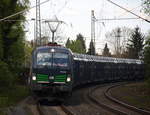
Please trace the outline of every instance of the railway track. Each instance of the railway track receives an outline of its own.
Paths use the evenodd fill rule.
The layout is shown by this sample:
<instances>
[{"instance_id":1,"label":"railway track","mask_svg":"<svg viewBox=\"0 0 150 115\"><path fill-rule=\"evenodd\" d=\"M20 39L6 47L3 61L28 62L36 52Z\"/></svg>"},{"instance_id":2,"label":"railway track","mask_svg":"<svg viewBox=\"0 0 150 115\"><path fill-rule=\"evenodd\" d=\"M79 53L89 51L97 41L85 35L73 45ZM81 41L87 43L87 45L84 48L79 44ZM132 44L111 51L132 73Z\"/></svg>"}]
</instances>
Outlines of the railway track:
<instances>
[{"instance_id":1,"label":"railway track","mask_svg":"<svg viewBox=\"0 0 150 115\"><path fill-rule=\"evenodd\" d=\"M144 115L150 115L150 111L145 110L138 108L134 106L132 106L123 102L118 100L115 98L111 96L110 90L113 88L118 87L118 85L114 85L110 87L105 90L104 95L110 100L123 106L127 108L137 112Z\"/></svg>"},{"instance_id":2,"label":"railway track","mask_svg":"<svg viewBox=\"0 0 150 115\"><path fill-rule=\"evenodd\" d=\"M40 114L39 115L79 115L117 115L150 115L150 113L146 111L142 110L136 110L129 106L128 107L119 102L115 98L111 97L110 90L115 87L122 84L114 83L116 84L103 84L96 86L88 87L79 89L76 91L74 93L72 97L73 98L67 99L66 103L55 105L50 106L42 105L39 103L37 103L37 110L38 110Z\"/></svg>"},{"instance_id":3,"label":"railway track","mask_svg":"<svg viewBox=\"0 0 150 115\"><path fill-rule=\"evenodd\" d=\"M38 110L40 114L38 115L49 115L53 114L60 115L94 115L92 114L99 115L114 115L113 113L108 111L104 109L99 107L95 107L95 104L89 100L88 95L90 87L86 88L82 88L75 91L72 98L67 100L66 103L55 106L52 105L52 106L41 105L40 103L37 103L37 110Z\"/></svg>"},{"instance_id":4,"label":"railway track","mask_svg":"<svg viewBox=\"0 0 150 115\"><path fill-rule=\"evenodd\" d=\"M51 106L47 105L43 105L38 102L37 103L37 109L39 113L39 115L73 115L75 114L64 105L62 104Z\"/></svg>"},{"instance_id":5,"label":"railway track","mask_svg":"<svg viewBox=\"0 0 150 115\"><path fill-rule=\"evenodd\" d=\"M112 111L114 113L121 115L150 115L150 113L147 111L141 110L132 106L131 108L131 106L121 102L112 97L111 96L109 92L111 89L111 88L119 86L117 85L122 85L120 84L115 84L110 86L106 85L108 86L98 86L94 88L89 91L89 99L95 103L95 104L108 110L108 111Z\"/></svg>"}]
</instances>

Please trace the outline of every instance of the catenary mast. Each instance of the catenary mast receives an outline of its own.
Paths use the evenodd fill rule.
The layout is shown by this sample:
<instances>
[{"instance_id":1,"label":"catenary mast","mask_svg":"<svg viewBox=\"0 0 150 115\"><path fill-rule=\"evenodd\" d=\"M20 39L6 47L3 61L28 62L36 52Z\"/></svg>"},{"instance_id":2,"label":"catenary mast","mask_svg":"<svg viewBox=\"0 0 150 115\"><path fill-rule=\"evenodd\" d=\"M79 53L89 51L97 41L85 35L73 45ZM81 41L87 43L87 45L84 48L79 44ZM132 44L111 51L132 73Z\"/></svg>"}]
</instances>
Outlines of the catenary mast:
<instances>
[{"instance_id":1,"label":"catenary mast","mask_svg":"<svg viewBox=\"0 0 150 115\"><path fill-rule=\"evenodd\" d=\"M41 44L41 20L40 7L40 0L36 0L36 38L34 42L35 42L35 47L38 46L42 45Z\"/></svg>"},{"instance_id":2,"label":"catenary mast","mask_svg":"<svg viewBox=\"0 0 150 115\"><path fill-rule=\"evenodd\" d=\"M91 42L93 42L94 43L94 47L95 49L95 23L96 19L94 14L94 10L92 10L91 13ZM92 50L94 50L93 48Z\"/></svg>"}]
</instances>

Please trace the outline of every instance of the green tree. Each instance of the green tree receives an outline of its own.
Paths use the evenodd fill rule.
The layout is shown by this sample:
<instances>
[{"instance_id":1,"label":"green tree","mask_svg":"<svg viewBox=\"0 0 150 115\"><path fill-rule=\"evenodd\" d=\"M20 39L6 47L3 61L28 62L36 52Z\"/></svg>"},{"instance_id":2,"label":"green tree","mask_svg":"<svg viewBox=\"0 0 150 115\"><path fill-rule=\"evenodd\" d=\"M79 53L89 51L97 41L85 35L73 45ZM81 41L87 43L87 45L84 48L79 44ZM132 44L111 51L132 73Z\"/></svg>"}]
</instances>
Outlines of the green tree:
<instances>
[{"instance_id":1,"label":"green tree","mask_svg":"<svg viewBox=\"0 0 150 115\"><path fill-rule=\"evenodd\" d=\"M3 41L1 35L1 30L0 33L0 62L2 60L3 56Z\"/></svg>"},{"instance_id":2,"label":"green tree","mask_svg":"<svg viewBox=\"0 0 150 115\"><path fill-rule=\"evenodd\" d=\"M105 56L106 56L110 57L111 55L110 51L109 53L109 49L106 42L104 49L103 48L103 52L102 55Z\"/></svg>"},{"instance_id":3,"label":"green tree","mask_svg":"<svg viewBox=\"0 0 150 115\"><path fill-rule=\"evenodd\" d=\"M150 15L150 0L142 0L143 9L146 14Z\"/></svg>"},{"instance_id":4,"label":"green tree","mask_svg":"<svg viewBox=\"0 0 150 115\"><path fill-rule=\"evenodd\" d=\"M0 52L2 52L4 53L1 53L2 57L1 59L7 63L9 65L10 69L11 71L12 69L14 73L18 73L21 71L19 71L21 67L21 66L24 61L24 34L25 36L24 29L24 23L23 25L25 18L25 13L21 13L23 14L20 14L10 18L9 20L23 20L21 21L1 21L0 24ZM10 15L14 14L27 8L28 6L29 1L27 0L21 1L23 0L0 0L0 19L1 19ZM13 66L16 65L15 67ZM17 70L18 68L19 70Z\"/></svg>"},{"instance_id":5,"label":"green tree","mask_svg":"<svg viewBox=\"0 0 150 115\"><path fill-rule=\"evenodd\" d=\"M80 53L86 53L84 51L80 40L74 40L76 41L71 41L70 47L69 48L73 51L71 52Z\"/></svg>"},{"instance_id":6,"label":"green tree","mask_svg":"<svg viewBox=\"0 0 150 115\"><path fill-rule=\"evenodd\" d=\"M32 43L33 44L31 40L31 42L27 41L25 41L25 49L24 47L25 51L25 68L30 68L31 60L31 58L33 49L32 45L33 47Z\"/></svg>"},{"instance_id":7,"label":"green tree","mask_svg":"<svg viewBox=\"0 0 150 115\"><path fill-rule=\"evenodd\" d=\"M145 66L146 72L146 76L149 88L149 93L150 91L150 70L149 72L150 68L150 31L148 35L146 38L146 42L144 50L144 60L145 64L146 68ZM143 2L142 3L144 12L150 16L150 0L142 0Z\"/></svg>"},{"instance_id":8,"label":"green tree","mask_svg":"<svg viewBox=\"0 0 150 115\"><path fill-rule=\"evenodd\" d=\"M70 48L71 43L70 38L68 38L66 44L64 45L68 48Z\"/></svg>"},{"instance_id":9,"label":"green tree","mask_svg":"<svg viewBox=\"0 0 150 115\"><path fill-rule=\"evenodd\" d=\"M141 51L142 52L144 45L144 36L140 31L139 27L136 27L133 33L132 34L130 40L129 38L129 43L127 45L128 52L129 56L128 54L129 58L138 59L140 55Z\"/></svg>"},{"instance_id":10,"label":"green tree","mask_svg":"<svg viewBox=\"0 0 150 115\"><path fill-rule=\"evenodd\" d=\"M1 73L0 78L0 91L8 88L12 88L13 82L13 77L10 71L9 70L8 64L4 63L5 62L0 61L0 75Z\"/></svg>"},{"instance_id":11,"label":"green tree","mask_svg":"<svg viewBox=\"0 0 150 115\"><path fill-rule=\"evenodd\" d=\"M77 36L77 39L75 39L81 41L81 45L82 47L83 53L86 53L86 48L85 41L83 35L79 33Z\"/></svg>"},{"instance_id":12,"label":"green tree","mask_svg":"<svg viewBox=\"0 0 150 115\"><path fill-rule=\"evenodd\" d=\"M148 79L149 89L150 87L150 31L148 35L146 38L146 44L144 50L144 61L146 65L146 78Z\"/></svg>"},{"instance_id":13,"label":"green tree","mask_svg":"<svg viewBox=\"0 0 150 115\"><path fill-rule=\"evenodd\" d=\"M91 40L87 54L91 55L95 55L96 54L94 44L93 40Z\"/></svg>"},{"instance_id":14,"label":"green tree","mask_svg":"<svg viewBox=\"0 0 150 115\"><path fill-rule=\"evenodd\" d=\"M73 51L71 52L82 53L82 54L86 53L86 49L85 42L83 38L84 38L83 35L79 34L78 33L76 40L70 40L69 37L66 43L66 47L71 49Z\"/></svg>"}]
</instances>

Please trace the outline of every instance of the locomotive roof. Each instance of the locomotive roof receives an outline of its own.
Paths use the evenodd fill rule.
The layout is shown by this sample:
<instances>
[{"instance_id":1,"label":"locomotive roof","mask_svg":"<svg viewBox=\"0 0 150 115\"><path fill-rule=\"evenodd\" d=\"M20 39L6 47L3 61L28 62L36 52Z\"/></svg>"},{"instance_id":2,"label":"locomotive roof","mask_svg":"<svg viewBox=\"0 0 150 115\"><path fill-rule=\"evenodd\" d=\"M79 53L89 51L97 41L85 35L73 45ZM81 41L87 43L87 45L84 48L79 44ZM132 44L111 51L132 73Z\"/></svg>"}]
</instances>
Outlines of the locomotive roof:
<instances>
[{"instance_id":1,"label":"locomotive roof","mask_svg":"<svg viewBox=\"0 0 150 115\"><path fill-rule=\"evenodd\" d=\"M54 48L55 49L67 51L71 51L70 50L62 46L39 46L41 47L37 47L36 50L44 50Z\"/></svg>"},{"instance_id":2,"label":"locomotive roof","mask_svg":"<svg viewBox=\"0 0 150 115\"><path fill-rule=\"evenodd\" d=\"M75 60L90 61L101 62L116 63L127 63L131 64L129 63L136 64L142 64L145 63L141 60L133 59L117 58L108 57L98 56L84 54L81 54L73 53L74 59Z\"/></svg>"},{"instance_id":3,"label":"locomotive roof","mask_svg":"<svg viewBox=\"0 0 150 115\"><path fill-rule=\"evenodd\" d=\"M142 60L134 59L117 58L109 57L98 56L83 54L73 53L69 49L62 46L39 46L41 47L37 47L36 50L36 51L38 50L42 50L46 49L45 50L50 48L54 48L60 50L67 51L67 52L69 51L70 52L73 54L74 60L89 61L101 62L116 63L126 63L131 64L129 63L136 64L143 64L144 62Z\"/></svg>"}]
</instances>

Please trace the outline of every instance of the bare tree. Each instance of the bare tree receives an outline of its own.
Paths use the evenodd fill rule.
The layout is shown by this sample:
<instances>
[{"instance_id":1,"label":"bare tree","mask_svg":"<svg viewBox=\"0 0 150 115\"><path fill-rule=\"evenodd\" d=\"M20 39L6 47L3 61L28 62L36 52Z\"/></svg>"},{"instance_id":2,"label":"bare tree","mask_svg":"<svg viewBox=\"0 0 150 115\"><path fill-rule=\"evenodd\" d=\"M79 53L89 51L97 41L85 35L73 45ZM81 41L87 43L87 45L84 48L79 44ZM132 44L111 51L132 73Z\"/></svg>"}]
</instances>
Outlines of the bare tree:
<instances>
[{"instance_id":1,"label":"bare tree","mask_svg":"<svg viewBox=\"0 0 150 115\"><path fill-rule=\"evenodd\" d=\"M129 28L125 27L120 27L122 28L118 27L114 29L110 32L106 33L105 37L106 35L106 41L110 44L112 45L113 52L116 57L122 57L122 53L126 51L126 45L128 41L128 40L131 36L133 30Z\"/></svg>"}]
</instances>

